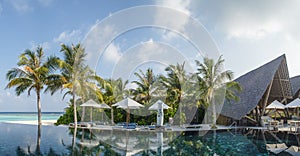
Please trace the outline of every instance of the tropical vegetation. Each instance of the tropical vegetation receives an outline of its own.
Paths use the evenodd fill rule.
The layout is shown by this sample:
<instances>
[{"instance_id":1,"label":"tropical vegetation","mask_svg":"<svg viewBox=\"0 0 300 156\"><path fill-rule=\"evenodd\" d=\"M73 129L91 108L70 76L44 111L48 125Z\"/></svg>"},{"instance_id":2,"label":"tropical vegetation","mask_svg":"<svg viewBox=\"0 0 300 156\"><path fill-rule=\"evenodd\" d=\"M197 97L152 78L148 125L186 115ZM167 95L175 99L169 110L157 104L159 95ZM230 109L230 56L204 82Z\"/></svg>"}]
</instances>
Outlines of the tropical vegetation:
<instances>
[{"instance_id":1,"label":"tropical vegetation","mask_svg":"<svg viewBox=\"0 0 300 156\"><path fill-rule=\"evenodd\" d=\"M134 73L136 80L131 82L135 87L131 88L127 88L129 81L120 79L106 79L95 73L87 64L85 60L87 55L81 44L71 45L61 44L61 50L62 58L51 56L46 58L42 47L37 47L36 51L27 50L19 56L18 67L12 69L7 72L7 78L9 82L7 88L15 87L16 94L19 95L27 90L29 96L31 91L35 91L37 98L37 103L39 124L41 124L41 93L48 92L52 95L59 91L63 92L63 99L69 95L70 103L65 115L59 118L56 124L67 124L73 121L77 127L77 122L81 120L81 116L77 113L82 109L77 106L91 99L101 103L107 103L112 109L103 111L108 116L110 116L111 124L124 121L125 111L119 108L112 107L114 104L127 97L131 98L146 106L144 110L137 110L136 113L140 114L154 102L158 99L160 99L172 108L165 111L165 122L170 117L175 117L175 124L183 124L194 119L185 115L195 110L197 115L203 116L208 107L212 107L212 127L215 127L217 118L216 109L216 104L221 102L216 97L225 89L225 98L229 100L239 100L235 93L241 89L238 83L233 81L233 72L229 70L223 70L223 63L225 61L221 55L216 61L210 58L204 58L203 61L196 60L197 69L197 73L188 73L185 68L185 63L167 66L165 69L165 74L155 74L151 68L146 69L146 71L140 70ZM135 115L131 115L132 120L141 124L149 124L156 120L156 114L144 114L144 116ZM201 122L197 118L197 122Z\"/></svg>"}]
</instances>

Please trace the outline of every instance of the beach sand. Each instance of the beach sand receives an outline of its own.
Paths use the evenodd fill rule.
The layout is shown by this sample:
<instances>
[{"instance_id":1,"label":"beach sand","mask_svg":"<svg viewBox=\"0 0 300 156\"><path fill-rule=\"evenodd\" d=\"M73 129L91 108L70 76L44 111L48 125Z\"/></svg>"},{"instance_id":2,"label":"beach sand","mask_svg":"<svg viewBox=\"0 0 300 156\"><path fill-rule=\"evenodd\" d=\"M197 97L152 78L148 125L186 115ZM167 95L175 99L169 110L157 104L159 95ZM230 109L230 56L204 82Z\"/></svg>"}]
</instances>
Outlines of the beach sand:
<instances>
[{"instance_id":1,"label":"beach sand","mask_svg":"<svg viewBox=\"0 0 300 156\"><path fill-rule=\"evenodd\" d=\"M22 124L33 125L37 125L38 123L38 121L36 120L34 121L7 121L4 123L9 123ZM54 122L55 124L57 120L42 120L42 125L49 125L53 126L54 124Z\"/></svg>"}]
</instances>

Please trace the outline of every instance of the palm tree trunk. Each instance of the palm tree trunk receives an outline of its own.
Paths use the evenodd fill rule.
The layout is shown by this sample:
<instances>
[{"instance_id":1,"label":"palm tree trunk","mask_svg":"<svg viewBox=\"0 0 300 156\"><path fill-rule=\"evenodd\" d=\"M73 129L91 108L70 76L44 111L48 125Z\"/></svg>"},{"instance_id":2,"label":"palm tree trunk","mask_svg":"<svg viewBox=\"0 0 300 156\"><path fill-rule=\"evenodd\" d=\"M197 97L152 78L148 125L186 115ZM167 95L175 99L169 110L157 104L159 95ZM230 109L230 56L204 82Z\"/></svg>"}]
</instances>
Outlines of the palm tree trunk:
<instances>
[{"instance_id":1,"label":"palm tree trunk","mask_svg":"<svg viewBox=\"0 0 300 156\"><path fill-rule=\"evenodd\" d=\"M211 101L213 114L212 113L213 123L213 127L217 126L216 125L216 108L214 100Z\"/></svg>"},{"instance_id":2,"label":"palm tree trunk","mask_svg":"<svg viewBox=\"0 0 300 156\"><path fill-rule=\"evenodd\" d=\"M213 95L213 91L210 91L209 96L210 105L212 106L212 126L210 127L215 128L216 128L216 108L214 99Z\"/></svg>"},{"instance_id":3,"label":"palm tree trunk","mask_svg":"<svg viewBox=\"0 0 300 156\"><path fill-rule=\"evenodd\" d=\"M36 152L37 155L41 155L40 145L41 143L41 125L38 125L37 139Z\"/></svg>"},{"instance_id":4,"label":"palm tree trunk","mask_svg":"<svg viewBox=\"0 0 300 156\"><path fill-rule=\"evenodd\" d=\"M77 126L75 126L74 129L73 137L72 144L72 154L75 150L76 142L77 130Z\"/></svg>"},{"instance_id":5,"label":"palm tree trunk","mask_svg":"<svg viewBox=\"0 0 300 156\"><path fill-rule=\"evenodd\" d=\"M115 124L114 123L114 112L112 107L111 109L111 125Z\"/></svg>"},{"instance_id":6,"label":"palm tree trunk","mask_svg":"<svg viewBox=\"0 0 300 156\"><path fill-rule=\"evenodd\" d=\"M179 108L179 121L180 127L183 123L182 122L182 111L181 98L181 93L178 100Z\"/></svg>"},{"instance_id":7,"label":"palm tree trunk","mask_svg":"<svg viewBox=\"0 0 300 156\"><path fill-rule=\"evenodd\" d=\"M38 89L37 94L37 103L38 117L38 125L42 125L41 116L41 104L40 99L41 101L40 92Z\"/></svg>"},{"instance_id":8,"label":"palm tree trunk","mask_svg":"<svg viewBox=\"0 0 300 156\"><path fill-rule=\"evenodd\" d=\"M74 127L76 130L77 126L77 110L76 103L75 94L73 93L72 92L73 96L73 100L74 114Z\"/></svg>"}]
</instances>

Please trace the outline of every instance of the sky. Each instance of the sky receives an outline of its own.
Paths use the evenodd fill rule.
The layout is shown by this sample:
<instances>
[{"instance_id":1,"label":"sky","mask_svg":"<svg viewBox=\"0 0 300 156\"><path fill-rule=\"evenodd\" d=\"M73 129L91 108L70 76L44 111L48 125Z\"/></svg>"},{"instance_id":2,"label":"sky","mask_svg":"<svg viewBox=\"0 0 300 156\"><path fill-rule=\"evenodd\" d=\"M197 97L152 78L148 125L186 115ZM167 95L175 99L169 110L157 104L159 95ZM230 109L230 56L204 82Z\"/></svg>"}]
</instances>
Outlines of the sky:
<instances>
[{"instance_id":1,"label":"sky","mask_svg":"<svg viewBox=\"0 0 300 156\"><path fill-rule=\"evenodd\" d=\"M80 42L86 45L94 45L106 47L100 53L98 48L93 54L94 46L87 46L88 56L88 61L99 75L106 77L122 77L130 80L134 79L133 73L139 69L144 69L151 67L159 74L167 65L183 61L188 62L186 66L193 72L194 67L193 60L200 60L204 56L213 56L216 52L215 47L225 60L225 68L233 71L236 77L246 73L283 54L286 54L290 77L300 75L300 65L299 60L300 44L300 1L294 0L283 1L279 0L256 0L248 1L230 0L226 1L216 0L205 1L201 0L174 0L170 1L154 0L116 0L112 1L106 0L99 1L95 0L86 1L80 0L67 0L63 1L55 0L0 0L0 28L1 32L0 39L1 62L0 71L0 92L0 112L36 111L36 98L33 93L29 98L26 93L18 97L15 94L13 89L4 89L8 82L5 77L6 72L10 69L17 66L18 56L26 49L34 50L38 46L42 46L47 56L54 55L60 56L60 43L75 44ZM67 105L67 100L62 100L62 94L58 93L53 96L45 94L42 98L42 111L62 111ZM125 26L135 22L147 26L139 27L132 26L127 30L121 31ZM194 42L200 30L204 30L201 35L206 36L199 42ZM192 26L191 21L197 21L197 30ZM150 10L142 7L150 5ZM169 27L161 27L165 24ZM108 40L113 36L113 40ZM213 42L213 47L209 46ZM191 43L196 43L197 47Z\"/></svg>"}]
</instances>

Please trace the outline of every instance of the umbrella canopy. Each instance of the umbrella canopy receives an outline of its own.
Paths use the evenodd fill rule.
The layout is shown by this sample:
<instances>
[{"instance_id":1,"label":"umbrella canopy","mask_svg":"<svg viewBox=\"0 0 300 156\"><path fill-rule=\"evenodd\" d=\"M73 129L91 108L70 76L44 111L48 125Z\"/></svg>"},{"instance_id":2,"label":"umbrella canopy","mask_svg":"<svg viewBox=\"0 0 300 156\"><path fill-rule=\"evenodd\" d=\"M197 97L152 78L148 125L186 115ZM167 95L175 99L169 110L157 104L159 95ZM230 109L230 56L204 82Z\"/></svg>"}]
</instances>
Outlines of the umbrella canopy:
<instances>
[{"instance_id":1,"label":"umbrella canopy","mask_svg":"<svg viewBox=\"0 0 300 156\"><path fill-rule=\"evenodd\" d=\"M130 120L130 109L139 109L140 107L144 107L144 106L137 102L127 97L128 98L124 99L113 105L111 106L115 106L119 108L125 109L127 112L126 120L127 126Z\"/></svg>"},{"instance_id":2,"label":"umbrella canopy","mask_svg":"<svg viewBox=\"0 0 300 156\"><path fill-rule=\"evenodd\" d=\"M80 106L85 107L97 107L98 106L98 102L97 104L94 100L91 99L86 102L80 105Z\"/></svg>"},{"instance_id":3,"label":"umbrella canopy","mask_svg":"<svg viewBox=\"0 0 300 156\"><path fill-rule=\"evenodd\" d=\"M164 116L163 108L164 109L169 109L170 107L160 100L158 100L158 101L153 104L153 105L148 108L150 110L155 110L159 111L157 113L157 125L159 126L163 126Z\"/></svg>"},{"instance_id":4,"label":"umbrella canopy","mask_svg":"<svg viewBox=\"0 0 300 156\"><path fill-rule=\"evenodd\" d=\"M112 108L107 105L108 104L103 103L99 104L97 103L93 100L88 100L88 101L80 105L80 106L85 107L101 108L106 109L110 109Z\"/></svg>"},{"instance_id":5,"label":"umbrella canopy","mask_svg":"<svg viewBox=\"0 0 300 156\"><path fill-rule=\"evenodd\" d=\"M153 105L148 108L148 110L158 110L159 108L159 104L162 104L162 109L169 109L170 107L160 100L158 100L158 101L153 104Z\"/></svg>"},{"instance_id":6,"label":"umbrella canopy","mask_svg":"<svg viewBox=\"0 0 300 156\"><path fill-rule=\"evenodd\" d=\"M270 151L275 154L278 154L283 151L287 149L288 148L285 143L280 143L282 144L266 144L266 147L268 151Z\"/></svg>"},{"instance_id":7,"label":"umbrella canopy","mask_svg":"<svg viewBox=\"0 0 300 156\"><path fill-rule=\"evenodd\" d=\"M118 108L129 109L139 109L140 107L144 107L144 106L137 102L129 98L125 98L127 99L124 99L113 105L111 106L117 106Z\"/></svg>"},{"instance_id":8,"label":"umbrella canopy","mask_svg":"<svg viewBox=\"0 0 300 156\"><path fill-rule=\"evenodd\" d=\"M269 109L285 109L285 105L284 105L278 101L276 100L272 102L272 103L265 108Z\"/></svg>"},{"instance_id":9,"label":"umbrella canopy","mask_svg":"<svg viewBox=\"0 0 300 156\"><path fill-rule=\"evenodd\" d=\"M294 100L285 106L287 108L296 108L300 107L300 99L298 98Z\"/></svg>"},{"instance_id":10,"label":"umbrella canopy","mask_svg":"<svg viewBox=\"0 0 300 156\"><path fill-rule=\"evenodd\" d=\"M111 107L104 103L100 103L102 104L97 104L100 105L96 107L98 108L107 109L111 109Z\"/></svg>"},{"instance_id":11,"label":"umbrella canopy","mask_svg":"<svg viewBox=\"0 0 300 156\"><path fill-rule=\"evenodd\" d=\"M292 146L294 145L290 146L288 149L284 150L294 156L299 155L300 155L300 147L296 146Z\"/></svg>"},{"instance_id":12,"label":"umbrella canopy","mask_svg":"<svg viewBox=\"0 0 300 156\"><path fill-rule=\"evenodd\" d=\"M99 104L93 100L91 99L86 102L80 105L82 107L87 107L96 108L107 109L111 109L108 105L103 103ZM90 111L91 117L91 123L92 121L92 110ZM103 117L102 118L103 120Z\"/></svg>"}]
</instances>

